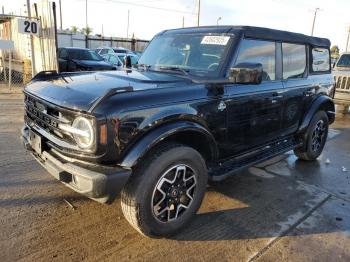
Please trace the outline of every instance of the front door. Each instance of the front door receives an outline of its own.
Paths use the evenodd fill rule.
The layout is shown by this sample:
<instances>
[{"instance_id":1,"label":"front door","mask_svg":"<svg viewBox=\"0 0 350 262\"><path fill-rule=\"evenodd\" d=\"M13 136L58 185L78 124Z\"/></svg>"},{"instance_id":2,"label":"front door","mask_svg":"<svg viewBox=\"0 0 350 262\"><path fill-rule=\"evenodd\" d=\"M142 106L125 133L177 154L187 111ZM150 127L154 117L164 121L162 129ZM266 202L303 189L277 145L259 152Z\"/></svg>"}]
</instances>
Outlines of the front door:
<instances>
[{"instance_id":1,"label":"front door","mask_svg":"<svg viewBox=\"0 0 350 262\"><path fill-rule=\"evenodd\" d=\"M275 81L271 82L264 82L259 85L236 85L226 86L226 95L225 103L227 107L227 128L229 144L231 154L235 154L266 143L271 140L275 139L279 135L280 129L283 104L283 87L281 81Z\"/></svg>"},{"instance_id":2,"label":"front door","mask_svg":"<svg viewBox=\"0 0 350 262\"><path fill-rule=\"evenodd\" d=\"M276 59L276 46L279 46L275 42L258 40L244 39L241 42L235 64L247 62L256 63L261 63L263 66L263 79L262 83L258 85L250 84L229 84L225 86L225 92L224 101L226 105L227 115L227 139L228 141L226 151L227 156L237 154L264 144L279 137L281 130L281 120L283 108L283 99L284 91L282 81L276 78L276 70L277 66Z\"/></svg>"}]
</instances>

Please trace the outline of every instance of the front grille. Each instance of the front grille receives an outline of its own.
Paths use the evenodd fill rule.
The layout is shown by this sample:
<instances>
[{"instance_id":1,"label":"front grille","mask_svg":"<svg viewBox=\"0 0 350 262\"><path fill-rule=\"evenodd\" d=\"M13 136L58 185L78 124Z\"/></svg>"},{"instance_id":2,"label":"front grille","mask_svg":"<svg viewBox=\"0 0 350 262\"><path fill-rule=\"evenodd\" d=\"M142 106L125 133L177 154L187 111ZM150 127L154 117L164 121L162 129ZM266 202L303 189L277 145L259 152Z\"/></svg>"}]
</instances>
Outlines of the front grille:
<instances>
[{"instance_id":1,"label":"front grille","mask_svg":"<svg viewBox=\"0 0 350 262\"><path fill-rule=\"evenodd\" d=\"M345 92L349 92L350 94L350 77L348 76L337 76L335 80L336 80L336 91Z\"/></svg>"},{"instance_id":2,"label":"front grille","mask_svg":"<svg viewBox=\"0 0 350 262\"><path fill-rule=\"evenodd\" d=\"M34 124L38 127L53 135L63 141L70 143L74 143L73 138L69 135L62 132L59 128L59 124L70 124L71 122L68 116L64 116L57 108L26 94L25 97L25 120L28 125Z\"/></svg>"}]
</instances>

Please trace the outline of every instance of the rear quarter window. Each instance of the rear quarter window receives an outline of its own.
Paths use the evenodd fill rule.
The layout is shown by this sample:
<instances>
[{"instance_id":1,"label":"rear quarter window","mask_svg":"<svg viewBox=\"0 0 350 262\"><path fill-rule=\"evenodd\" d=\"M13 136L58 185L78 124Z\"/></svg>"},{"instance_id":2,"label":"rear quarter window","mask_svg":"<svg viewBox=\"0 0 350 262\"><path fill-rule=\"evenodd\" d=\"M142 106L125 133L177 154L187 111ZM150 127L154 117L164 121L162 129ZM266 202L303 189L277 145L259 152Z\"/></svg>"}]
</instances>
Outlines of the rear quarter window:
<instances>
[{"instance_id":1,"label":"rear quarter window","mask_svg":"<svg viewBox=\"0 0 350 262\"><path fill-rule=\"evenodd\" d=\"M324 48L312 48L312 71L315 72L329 72L330 68L330 54L328 49Z\"/></svg>"}]
</instances>

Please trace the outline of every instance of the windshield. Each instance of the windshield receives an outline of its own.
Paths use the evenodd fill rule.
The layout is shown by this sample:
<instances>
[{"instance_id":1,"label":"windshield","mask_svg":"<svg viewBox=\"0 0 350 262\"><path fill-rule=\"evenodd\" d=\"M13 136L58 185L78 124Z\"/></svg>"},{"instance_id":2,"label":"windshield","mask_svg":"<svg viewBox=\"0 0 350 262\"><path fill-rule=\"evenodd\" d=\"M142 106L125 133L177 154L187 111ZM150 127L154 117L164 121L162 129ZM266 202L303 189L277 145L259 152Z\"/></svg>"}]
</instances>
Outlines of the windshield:
<instances>
[{"instance_id":1,"label":"windshield","mask_svg":"<svg viewBox=\"0 0 350 262\"><path fill-rule=\"evenodd\" d=\"M94 51L88 50L69 50L69 55L72 59L83 60L101 61L104 59Z\"/></svg>"},{"instance_id":2,"label":"windshield","mask_svg":"<svg viewBox=\"0 0 350 262\"><path fill-rule=\"evenodd\" d=\"M162 69L182 69L192 75L199 76L218 76L219 70L224 60L224 55L230 43L231 36L223 35L186 34L179 34L175 35L161 35L154 38L149 45L140 58L138 62L139 65L145 65L154 70L162 71Z\"/></svg>"},{"instance_id":3,"label":"windshield","mask_svg":"<svg viewBox=\"0 0 350 262\"><path fill-rule=\"evenodd\" d=\"M347 55L342 55L339 60L337 64L338 67L350 67L350 54L345 54Z\"/></svg>"}]
</instances>

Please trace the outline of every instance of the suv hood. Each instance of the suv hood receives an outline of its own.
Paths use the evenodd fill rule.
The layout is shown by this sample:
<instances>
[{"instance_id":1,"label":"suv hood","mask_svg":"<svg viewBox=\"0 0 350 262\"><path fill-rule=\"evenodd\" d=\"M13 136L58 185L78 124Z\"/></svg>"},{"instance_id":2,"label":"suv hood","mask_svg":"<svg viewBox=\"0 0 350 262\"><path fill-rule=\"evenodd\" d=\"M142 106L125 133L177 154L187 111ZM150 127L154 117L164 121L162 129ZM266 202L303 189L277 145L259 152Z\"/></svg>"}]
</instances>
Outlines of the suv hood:
<instances>
[{"instance_id":1,"label":"suv hood","mask_svg":"<svg viewBox=\"0 0 350 262\"><path fill-rule=\"evenodd\" d=\"M72 60L79 65L86 67L101 68L112 68L113 66L103 60L99 61L89 60Z\"/></svg>"},{"instance_id":2,"label":"suv hood","mask_svg":"<svg viewBox=\"0 0 350 262\"><path fill-rule=\"evenodd\" d=\"M134 70L126 71L114 71L92 72L66 73L51 76L47 75L45 80L41 78L37 80L33 79L25 88L25 92L33 95L58 106L81 111L88 111L93 106L94 102L108 93L111 89L120 88L122 92L130 92L141 91L163 87L190 80L188 80L172 74L160 73L149 71L142 72Z\"/></svg>"}]
</instances>

